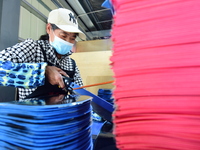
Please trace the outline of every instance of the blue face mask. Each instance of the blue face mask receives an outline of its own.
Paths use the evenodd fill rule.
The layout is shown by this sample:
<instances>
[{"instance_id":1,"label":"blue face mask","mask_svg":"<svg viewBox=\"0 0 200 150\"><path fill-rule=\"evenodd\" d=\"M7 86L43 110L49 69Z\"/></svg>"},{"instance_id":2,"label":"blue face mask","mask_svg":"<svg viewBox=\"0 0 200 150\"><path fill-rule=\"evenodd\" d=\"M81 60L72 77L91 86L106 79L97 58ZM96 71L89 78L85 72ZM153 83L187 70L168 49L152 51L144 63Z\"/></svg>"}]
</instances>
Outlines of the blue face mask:
<instances>
[{"instance_id":1,"label":"blue face mask","mask_svg":"<svg viewBox=\"0 0 200 150\"><path fill-rule=\"evenodd\" d=\"M49 43L53 46L54 49L55 47L56 52L61 55L64 55L69 54L69 56L72 52L71 51L72 49L74 44L68 42L60 38L55 35L54 36L54 41Z\"/></svg>"}]
</instances>

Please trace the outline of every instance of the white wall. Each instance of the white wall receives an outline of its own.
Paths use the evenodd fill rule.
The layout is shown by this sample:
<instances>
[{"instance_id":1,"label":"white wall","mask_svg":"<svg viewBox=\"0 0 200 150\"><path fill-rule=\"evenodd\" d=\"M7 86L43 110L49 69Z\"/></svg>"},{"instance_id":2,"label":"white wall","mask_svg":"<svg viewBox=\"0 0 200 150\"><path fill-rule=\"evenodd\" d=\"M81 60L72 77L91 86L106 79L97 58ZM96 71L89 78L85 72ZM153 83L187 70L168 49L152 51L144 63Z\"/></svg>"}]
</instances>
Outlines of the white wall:
<instances>
[{"instance_id":1,"label":"white wall","mask_svg":"<svg viewBox=\"0 0 200 150\"><path fill-rule=\"evenodd\" d=\"M25 39L30 38L37 40L40 36L41 35L46 33L46 22L43 21L39 18L30 12L28 9L21 6L20 11L20 16L19 33L19 38ZM39 0L25 0L29 3L35 8L39 11L44 15L48 18L49 10L45 8L42 4L37 1ZM54 9L58 8L50 1L52 0L44 0L41 2L44 2L50 9Z\"/></svg>"}]
</instances>

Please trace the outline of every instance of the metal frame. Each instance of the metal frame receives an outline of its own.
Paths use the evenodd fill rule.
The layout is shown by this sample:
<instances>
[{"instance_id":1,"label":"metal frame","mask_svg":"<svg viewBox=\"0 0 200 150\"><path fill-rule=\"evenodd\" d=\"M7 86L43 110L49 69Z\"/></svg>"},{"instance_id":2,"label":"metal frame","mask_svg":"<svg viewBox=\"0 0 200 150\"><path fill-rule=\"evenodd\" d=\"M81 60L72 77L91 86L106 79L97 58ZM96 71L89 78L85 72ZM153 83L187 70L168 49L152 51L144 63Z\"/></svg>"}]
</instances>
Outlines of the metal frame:
<instances>
[{"instance_id":1,"label":"metal frame","mask_svg":"<svg viewBox=\"0 0 200 150\"><path fill-rule=\"evenodd\" d=\"M0 0L0 40L0 50L2 50L15 44L18 42L19 23L20 7L20 1L18 0ZM1 86L0 89L0 101L14 101L16 98L16 89L12 87L5 87Z\"/></svg>"}]
</instances>

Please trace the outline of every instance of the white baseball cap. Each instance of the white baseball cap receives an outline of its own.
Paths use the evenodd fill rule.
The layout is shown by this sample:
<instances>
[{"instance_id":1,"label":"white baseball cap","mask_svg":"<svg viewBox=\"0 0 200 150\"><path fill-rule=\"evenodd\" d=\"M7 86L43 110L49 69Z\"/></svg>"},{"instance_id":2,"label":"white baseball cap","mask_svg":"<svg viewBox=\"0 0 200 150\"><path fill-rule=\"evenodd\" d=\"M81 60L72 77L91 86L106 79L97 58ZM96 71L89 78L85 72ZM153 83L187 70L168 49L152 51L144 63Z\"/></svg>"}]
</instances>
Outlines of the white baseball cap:
<instances>
[{"instance_id":1,"label":"white baseball cap","mask_svg":"<svg viewBox=\"0 0 200 150\"><path fill-rule=\"evenodd\" d=\"M48 23L54 24L59 28L62 30L63 30L67 32L77 33L80 35L78 35L81 39L85 40L86 38L85 34L81 31L78 28L78 23L73 12L67 9L63 8L57 8L59 9L52 10L49 14L48 19Z\"/></svg>"}]
</instances>

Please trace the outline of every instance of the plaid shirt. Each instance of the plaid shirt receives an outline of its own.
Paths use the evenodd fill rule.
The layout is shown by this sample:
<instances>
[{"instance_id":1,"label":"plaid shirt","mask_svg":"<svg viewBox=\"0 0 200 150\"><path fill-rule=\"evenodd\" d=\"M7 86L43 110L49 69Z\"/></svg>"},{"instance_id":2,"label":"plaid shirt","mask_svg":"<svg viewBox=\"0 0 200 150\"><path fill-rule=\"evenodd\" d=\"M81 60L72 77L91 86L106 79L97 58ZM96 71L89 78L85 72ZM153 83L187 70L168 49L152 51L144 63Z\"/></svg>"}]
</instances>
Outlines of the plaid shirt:
<instances>
[{"instance_id":1,"label":"plaid shirt","mask_svg":"<svg viewBox=\"0 0 200 150\"><path fill-rule=\"evenodd\" d=\"M64 70L71 71L73 71L73 65L72 61L69 56L64 56L60 59L57 58L54 50L47 40L45 41L41 40L35 41L31 39L28 39L23 42L17 44L13 46L0 51L0 56L1 60L14 62L15 63L38 63L45 62L44 56L41 50L41 47L39 46L42 46L46 54L46 57L49 62L54 65ZM23 88L19 88L19 98L22 99L23 99L34 91L37 88L31 88L27 89ZM74 82L80 86L82 86L83 85L82 80L80 76L79 70L77 66L76 67L75 69Z\"/></svg>"}]
</instances>

